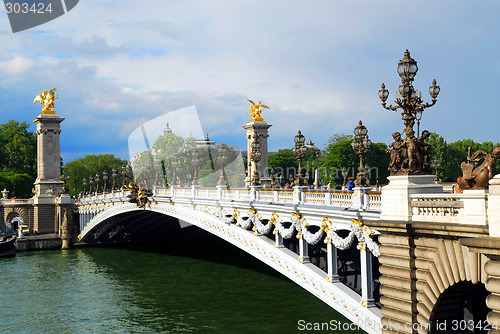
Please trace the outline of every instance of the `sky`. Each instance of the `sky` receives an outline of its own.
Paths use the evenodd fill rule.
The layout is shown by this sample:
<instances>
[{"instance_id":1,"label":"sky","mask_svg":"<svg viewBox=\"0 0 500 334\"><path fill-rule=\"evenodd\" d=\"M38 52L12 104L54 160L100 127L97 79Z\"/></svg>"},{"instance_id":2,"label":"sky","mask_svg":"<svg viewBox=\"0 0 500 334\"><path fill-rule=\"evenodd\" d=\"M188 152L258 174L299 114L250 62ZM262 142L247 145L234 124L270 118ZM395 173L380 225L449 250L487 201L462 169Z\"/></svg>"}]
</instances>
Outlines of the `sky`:
<instances>
[{"instance_id":1,"label":"sky","mask_svg":"<svg viewBox=\"0 0 500 334\"><path fill-rule=\"evenodd\" d=\"M59 96L54 108L62 118L61 153L65 162L90 154L110 153L128 159L128 136L142 124L173 111L192 106L196 108L203 133L208 132L212 140L245 147L245 132L242 126L250 120L248 99L261 102L271 108L263 110L263 119L273 126L269 130L269 151L293 147L293 138L299 129L319 147L324 148L329 137L336 132L350 134L361 119L372 141L390 143L392 132L404 130L400 113L383 110L377 94L383 81L393 101L400 79L395 69L407 48L420 67L413 84L429 102L428 88L434 78L442 89L435 106L424 111L420 128L439 133L449 142L464 138L485 141L499 142L500 80L499 14L500 1L479 1L313 0L237 0L166 0L81 0L75 8L55 20L25 31L12 33L4 6L0 11L0 123L13 119L30 123L40 113L41 106L32 103L37 93L56 87Z\"/></svg>"}]
</instances>

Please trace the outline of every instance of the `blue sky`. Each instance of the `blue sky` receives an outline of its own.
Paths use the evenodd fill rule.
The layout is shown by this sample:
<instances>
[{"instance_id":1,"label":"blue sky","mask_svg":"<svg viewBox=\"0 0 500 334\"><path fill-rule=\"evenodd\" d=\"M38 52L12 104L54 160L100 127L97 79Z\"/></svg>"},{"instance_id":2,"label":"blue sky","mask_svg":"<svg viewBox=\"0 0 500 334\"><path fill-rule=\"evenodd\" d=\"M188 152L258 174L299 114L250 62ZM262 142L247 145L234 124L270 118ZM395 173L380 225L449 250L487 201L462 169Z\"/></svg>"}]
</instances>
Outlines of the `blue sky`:
<instances>
[{"instance_id":1,"label":"blue sky","mask_svg":"<svg viewBox=\"0 0 500 334\"><path fill-rule=\"evenodd\" d=\"M367 127L372 141L391 143L391 133L404 129L400 114L383 110L377 95L383 81L390 92L389 100L393 99L400 79L396 72L397 63L407 48L420 67L414 84L429 101L428 88L435 77L441 89L437 104L424 112L421 128L442 134L448 142L467 137L479 141L500 141L498 133L500 101L499 1L336 1L260 0L220 1L82 0L73 10L53 21L26 31L12 34L4 7L0 15L0 123L12 119L29 122L40 113L40 105L32 105L33 98L41 91L57 87L60 97L56 102L56 112L67 119L62 123L61 150L65 162L88 154L111 153L128 159L127 137L138 126L167 112L195 105L204 131L208 131L213 140L245 147L244 130L240 127L249 120L247 99L260 100L271 108L263 112L263 117L270 125L269 150L293 146L293 137L299 129L322 148L332 133L351 133L360 118Z\"/></svg>"}]
</instances>

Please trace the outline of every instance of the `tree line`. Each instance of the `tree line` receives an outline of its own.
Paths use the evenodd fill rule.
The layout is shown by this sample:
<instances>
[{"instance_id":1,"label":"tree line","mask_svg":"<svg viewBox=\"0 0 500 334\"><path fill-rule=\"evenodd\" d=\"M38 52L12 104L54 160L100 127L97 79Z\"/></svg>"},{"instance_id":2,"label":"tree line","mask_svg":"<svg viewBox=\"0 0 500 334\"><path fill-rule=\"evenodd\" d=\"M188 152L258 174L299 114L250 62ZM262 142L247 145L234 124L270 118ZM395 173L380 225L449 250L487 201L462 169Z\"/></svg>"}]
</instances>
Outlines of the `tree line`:
<instances>
[{"instance_id":1,"label":"tree line","mask_svg":"<svg viewBox=\"0 0 500 334\"><path fill-rule=\"evenodd\" d=\"M7 189L12 197L25 198L33 196L32 190L36 175L36 135L29 130L29 123L10 120L0 126L0 190ZM356 177L359 158L351 149L352 135L333 134L329 139L324 149L308 148L302 164L306 171L311 185L314 181L316 167L319 171L319 178L322 185L332 181L332 186L343 184L342 168L347 169L347 177ZM86 155L63 165L70 193L74 195L83 190L83 177L87 182L87 190L90 186L90 176L100 175L100 187L103 187L103 171L107 173L107 188L111 188L114 169L116 175L114 180L116 186L123 184L122 167L129 164L127 160L116 157L112 154ZM490 141L479 143L467 138L448 143L438 133L432 133L426 142L433 146L433 156L439 159L438 177L444 182L454 182L462 174L460 166L461 162L466 161L469 147L472 153L480 149L491 153L496 144ZM193 139L180 137L170 133L159 137L153 146L158 152L163 152L161 156L162 182L167 185L173 179L172 156L176 156L180 163L178 175L181 183L188 185L194 176L193 164L187 163L192 159L185 148L193 145ZM364 163L369 166L369 178L372 185L378 182L382 185L387 183L390 154L385 143L373 143L370 151L364 158ZM276 181L284 185L296 176L298 161L293 155L291 148L285 148L269 155L269 168L273 170ZM214 186L219 179L218 152L218 147L200 149L199 163L197 174L202 186ZM227 165L226 176L232 187L241 186L245 177L244 170L233 165ZM139 166L154 164L154 159L148 156L145 151L137 157ZM235 148L227 147L227 160L242 163L241 159L236 159L238 152ZM132 172L129 168L125 175L125 179L132 180ZM497 162L495 174L500 173L500 163Z\"/></svg>"}]
</instances>

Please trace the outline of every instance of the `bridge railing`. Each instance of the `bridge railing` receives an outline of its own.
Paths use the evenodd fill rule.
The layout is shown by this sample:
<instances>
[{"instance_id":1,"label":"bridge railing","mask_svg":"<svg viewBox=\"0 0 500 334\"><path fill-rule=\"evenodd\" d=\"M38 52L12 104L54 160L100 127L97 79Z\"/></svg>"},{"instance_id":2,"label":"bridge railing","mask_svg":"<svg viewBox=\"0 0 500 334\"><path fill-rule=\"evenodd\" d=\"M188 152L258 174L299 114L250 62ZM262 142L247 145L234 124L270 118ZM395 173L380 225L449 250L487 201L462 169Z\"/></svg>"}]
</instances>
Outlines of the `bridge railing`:
<instances>
[{"instance_id":1,"label":"bridge railing","mask_svg":"<svg viewBox=\"0 0 500 334\"><path fill-rule=\"evenodd\" d=\"M214 188L206 188L193 186L188 188L174 187L167 189L159 188L154 190L154 196L168 196L186 198L206 199L244 201L268 201L274 203L289 203L326 206L339 207L350 207L354 205L353 200L354 191L321 190L305 189L276 189L254 188L228 188L221 186ZM366 209L379 211L381 206L381 196L379 191L371 190L360 194L365 197L363 207Z\"/></svg>"},{"instance_id":2,"label":"bridge railing","mask_svg":"<svg viewBox=\"0 0 500 334\"><path fill-rule=\"evenodd\" d=\"M466 190L460 194L415 194L411 195L411 199L412 221L442 222L460 224L468 224L487 225L487 219L488 195L486 191L482 190Z\"/></svg>"}]
</instances>

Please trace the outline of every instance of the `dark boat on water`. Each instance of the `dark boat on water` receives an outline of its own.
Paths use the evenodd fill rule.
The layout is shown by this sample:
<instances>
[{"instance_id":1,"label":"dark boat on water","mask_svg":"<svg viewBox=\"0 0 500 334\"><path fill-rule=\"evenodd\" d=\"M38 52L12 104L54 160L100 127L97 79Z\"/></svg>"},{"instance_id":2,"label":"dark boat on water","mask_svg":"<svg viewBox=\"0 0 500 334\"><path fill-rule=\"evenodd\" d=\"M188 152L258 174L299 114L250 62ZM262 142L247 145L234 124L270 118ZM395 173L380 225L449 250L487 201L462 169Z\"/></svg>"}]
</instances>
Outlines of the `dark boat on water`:
<instances>
[{"instance_id":1,"label":"dark boat on water","mask_svg":"<svg viewBox=\"0 0 500 334\"><path fill-rule=\"evenodd\" d=\"M8 235L6 236L0 237L0 258L3 257L12 257L16 255L17 244L16 240L16 236Z\"/></svg>"}]
</instances>

